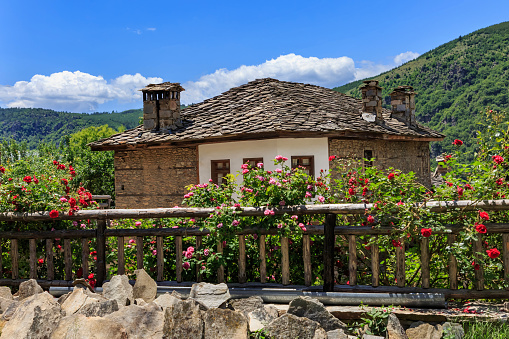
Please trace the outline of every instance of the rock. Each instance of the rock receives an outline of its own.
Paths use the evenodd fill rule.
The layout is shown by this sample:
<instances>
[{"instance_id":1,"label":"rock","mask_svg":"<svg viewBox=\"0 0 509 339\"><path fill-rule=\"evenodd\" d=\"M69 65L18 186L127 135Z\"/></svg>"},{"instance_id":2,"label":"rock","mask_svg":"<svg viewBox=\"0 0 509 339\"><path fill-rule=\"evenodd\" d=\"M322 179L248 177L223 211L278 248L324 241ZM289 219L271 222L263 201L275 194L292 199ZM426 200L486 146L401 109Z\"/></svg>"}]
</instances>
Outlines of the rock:
<instances>
[{"instance_id":1,"label":"rock","mask_svg":"<svg viewBox=\"0 0 509 339\"><path fill-rule=\"evenodd\" d=\"M233 311L228 309L220 309L214 308L206 311L203 316L204 326L204 339L224 339L237 338L239 339L248 338L248 324L246 318L242 313Z\"/></svg>"},{"instance_id":2,"label":"rock","mask_svg":"<svg viewBox=\"0 0 509 339\"><path fill-rule=\"evenodd\" d=\"M132 303L133 299L133 289L129 282L127 275L116 275L111 278L110 282L103 284L103 296L108 299L115 299L119 307L120 308L127 305Z\"/></svg>"},{"instance_id":3,"label":"rock","mask_svg":"<svg viewBox=\"0 0 509 339\"><path fill-rule=\"evenodd\" d=\"M51 335L51 339L95 339L99 338L118 339L126 339L128 338L126 330L119 324L109 319L97 317L91 317L89 318L82 314L74 314L74 315L63 318L58 325L58 326Z\"/></svg>"},{"instance_id":4,"label":"rock","mask_svg":"<svg viewBox=\"0 0 509 339\"><path fill-rule=\"evenodd\" d=\"M182 295L178 292L174 290L173 290L171 294L170 295L174 297L182 300L184 299Z\"/></svg>"},{"instance_id":5,"label":"rock","mask_svg":"<svg viewBox=\"0 0 509 339\"><path fill-rule=\"evenodd\" d=\"M168 293L164 293L166 294L161 295L154 300L154 302L158 305L165 311L166 308L172 305L174 305L181 301L182 300L171 295Z\"/></svg>"},{"instance_id":6,"label":"rock","mask_svg":"<svg viewBox=\"0 0 509 339\"><path fill-rule=\"evenodd\" d=\"M12 317L16 310L19 305L19 302L15 300L11 300L2 298L0 298L0 310L3 312L2 317L3 320L8 320Z\"/></svg>"},{"instance_id":7,"label":"rock","mask_svg":"<svg viewBox=\"0 0 509 339\"><path fill-rule=\"evenodd\" d=\"M42 293L43 293L43 290L40 285L38 285L37 281L34 279L30 279L30 280L22 282L19 286L18 296L19 296L18 300L20 301L31 296L35 294Z\"/></svg>"},{"instance_id":8,"label":"rock","mask_svg":"<svg viewBox=\"0 0 509 339\"><path fill-rule=\"evenodd\" d=\"M433 326L433 325L420 321L411 324L410 326L406 331L407 337L414 339L438 339L442 338L442 325L437 325Z\"/></svg>"},{"instance_id":9,"label":"rock","mask_svg":"<svg viewBox=\"0 0 509 339\"><path fill-rule=\"evenodd\" d=\"M299 317L289 313L287 313L276 319L267 326L265 328L265 334L272 339L285 339L289 338L310 339L327 339L327 332L317 322L304 317Z\"/></svg>"},{"instance_id":10,"label":"rock","mask_svg":"<svg viewBox=\"0 0 509 339\"><path fill-rule=\"evenodd\" d=\"M144 338L149 339L163 339L164 314L160 309L158 305L152 303L144 306L132 305L120 308L121 309L104 317L122 325L126 330L129 339L140 339Z\"/></svg>"},{"instance_id":11,"label":"rock","mask_svg":"<svg viewBox=\"0 0 509 339\"><path fill-rule=\"evenodd\" d=\"M0 298L9 299L7 300L12 300L13 298L10 287L4 286L0 286Z\"/></svg>"},{"instance_id":12,"label":"rock","mask_svg":"<svg viewBox=\"0 0 509 339\"><path fill-rule=\"evenodd\" d=\"M230 299L230 295L228 287L225 283L217 284L218 285L201 282L203 283L193 284L192 286L189 297L194 299L208 308L217 308L223 304Z\"/></svg>"},{"instance_id":13,"label":"rock","mask_svg":"<svg viewBox=\"0 0 509 339\"><path fill-rule=\"evenodd\" d=\"M391 313L388 318L387 331L387 338L390 339L408 339L408 337L400 323L398 318L392 313Z\"/></svg>"},{"instance_id":14,"label":"rock","mask_svg":"<svg viewBox=\"0 0 509 339\"><path fill-rule=\"evenodd\" d=\"M13 315L4 327L0 338L5 339L11 339L13 338L22 339L49 338L51 334L62 318L64 313L56 300L48 292L38 293L22 300Z\"/></svg>"},{"instance_id":15,"label":"rock","mask_svg":"<svg viewBox=\"0 0 509 339\"><path fill-rule=\"evenodd\" d=\"M84 292L84 290L80 288L75 288L61 305L62 309L67 316L71 315L75 313L86 303L89 298ZM92 298L96 302L98 301Z\"/></svg>"},{"instance_id":16,"label":"rock","mask_svg":"<svg viewBox=\"0 0 509 339\"><path fill-rule=\"evenodd\" d=\"M63 304L67 298L68 298L71 293L71 292L64 294L59 297L57 301L59 304Z\"/></svg>"},{"instance_id":17,"label":"rock","mask_svg":"<svg viewBox=\"0 0 509 339\"><path fill-rule=\"evenodd\" d=\"M247 314L255 310L259 309L263 307L263 300L261 297L257 296L252 296L248 298L234 299L232 299L228 301L229 305L231 305L235 311L237 311L242 312L247 318Z\"/></svg>"},{"instance_id":18,"label":"rock","mask_svg":"<svg viewBox=\"0 0 509 339\"><path fill-rule=\"evenodd\" d=\"M291 301L289 306L288 313L293 314L299 317L305 317L310 319L319 323L322 328L326 331L331 331L337 329L346 329L347 326L343 322L336 318L326 309L322 303L317 300L307 296L303 297L299 297Z\"/></svg>"},{"instance_id":19,"label":"rock","mask_svg":"<svg viewBox=\"0 0 509 339\"><path fill-rule=\"evenodd\" d=\"M252 311L247 314L247 318L250 332L254 332L262 329L269 324L278 317L278 313L276 308L272 306L262 306L262 307Z\"/></svg>"},{"instance_id":20,"label":"rock","mask_svg":"<svg viewBox=\"0 0 509 339\"><path fill-rule=\"evenodd\" d=\"M202 312L198 303L192 299L183 300L166 308L163 334L169 339L195 338L198 339L203 338L203 334L204 326L202 316Z\"/></svg>"},{"instance_id":21,"label":"rock","mask_svg":"<svg viewBox=\"0 0 509 339\"><path fill-rule=\"evenodd\" d=\"M103 317L106 315L110 314L119 310L119 308L116 300L112 300L100 301L98 300L97 302L89 303L83 306L76 314L82 314L88 317ZM88 299L93 299L92 297Z\"/></svg>"},{"instance_id":22,"label":"rock","mask_svg":"<svg viewBox=\"0 0 509 339\"><path fill-rule=\"evenodd\" d=\"M337 330L328 331L327 334L327 338L330 339L348 339L348 337L342 329L335 329ZM384 338L376 338L377 339L386 339ZM371 339L375 339L375 338L371 338Z\"/></svg>"},{"instance_id":23,"label":"rock","mask_svg":"<svg viewBox=\"0 0 509 339\"><path fill-rule=\"evenodd\" d=\"M142 306L147 305L149 304L145 301L145 300L141 298L138 298L134 300L134 305Z\"/></svg>"},{"instance_id":24,"label":"rock","mask_svg":"<svg viewBox=\"0 0 509 339\"><path fill-rule=\"evenodd\" d=\"M135 270L136 277L136 281L133 290L133 298L136 299L140 298L144 300L148 303L152 302L156 298L157 294L157 285L155 281L148 275L144 269Z\"/></svg>"},{"instance_id":25,"label":"rock","mask_svg":"<svg viewBox=\"0 0 509 339\"><path fill-rule=\"evenodd\" d=\"M99 294L86 289L85 288L84 292L87 296L91 298L96 299L102 302L105 301L109 300L108 299Z\"/></svg>"},{"instance_id":26,"label":"rock","mask_svg":"<svg viewBox=\"0 0 509 339\"><path fill-rule=\"evenodd\" d=\"M461 324L455 323L446 322L442 324L443 333L444 335L448 334L448 338L455 339L461 339L465 336L464 330Z\"/></svg>"},{"instance_id":27,"label":"rock","mask_svg":"<svg viewBox=\"0 0 509 339\"><path fill-rule=\"evenodd\" d=\"M385 337L372 335L366 334L364 334L362 338L363 339L385 339ZM347 338L346 335L345 338ZM331 338L330 336L329 339Z\"/></svg>"}]
</instances>

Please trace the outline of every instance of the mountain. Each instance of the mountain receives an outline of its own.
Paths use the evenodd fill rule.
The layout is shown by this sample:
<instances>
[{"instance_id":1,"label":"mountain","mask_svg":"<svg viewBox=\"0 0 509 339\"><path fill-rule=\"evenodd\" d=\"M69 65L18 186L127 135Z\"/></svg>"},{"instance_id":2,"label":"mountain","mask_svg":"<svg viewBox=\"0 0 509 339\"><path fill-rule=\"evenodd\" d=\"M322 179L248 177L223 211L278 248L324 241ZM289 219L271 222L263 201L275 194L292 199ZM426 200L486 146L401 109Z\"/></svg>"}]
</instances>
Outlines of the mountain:
<instances>
[{"instance_id":1,"label":"mountain","mask_svg":"<svg viewBox=\"0 0 509 339\"><path fill-rule=\"evenodd\" d=\"M470 159L475 151L477 123L482 120L487 107L496 110L507 111L509 102L509 22L504 22L474 32L456 39L440 46L401 66L369 79L378 80L383 88L384 106L389 108L390 98L389 94L395 87L403 85L411 85L417 93L416 98L416 116L419 122L447 135L443 142L432 143L431 150L433 157L445 152L452 152L452 140L457 139L464 140L466 147L465 158ZM363 83L359 80L333 89L340 92L360 98L359 86Z\"/></svg>"},{"instance_id":2,"label":"mountain","mask_svg":"<svg viewBox=\"0 0 509 339\"><path fill-rule=\"evenodd\" d=\"M117 113L92 113L94 114L58 112L49 109L33 108L0 108L0 140L5 139L14 139L17 141L27 141L29 148L35 148L40 141L57 142L65 135L73 133L90 126L100 126L106 124L115 129L123 126L128 129L138 126L140 118L143 114L141 109L135 109Z\"/></svg>"}]
</instances>

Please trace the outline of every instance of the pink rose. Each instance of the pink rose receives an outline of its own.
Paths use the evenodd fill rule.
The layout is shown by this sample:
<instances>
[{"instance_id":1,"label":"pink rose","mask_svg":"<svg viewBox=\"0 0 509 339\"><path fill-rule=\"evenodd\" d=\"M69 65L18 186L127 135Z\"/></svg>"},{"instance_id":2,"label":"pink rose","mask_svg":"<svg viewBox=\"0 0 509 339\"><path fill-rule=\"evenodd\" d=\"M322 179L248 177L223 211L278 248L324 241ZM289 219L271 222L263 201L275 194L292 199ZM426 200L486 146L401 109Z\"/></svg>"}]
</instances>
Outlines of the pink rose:
<instances>
[{"instance_id":1,"label":"pink rose","mask_svg":"<svg viewBox=\"0 0 509 339\"><path fill-rule=\"evenodd\" d=\"M182 267L186 270L187 270L191 267L190 266L189 262L184 262L182 265Z\"/></svg>"}]
</instances>

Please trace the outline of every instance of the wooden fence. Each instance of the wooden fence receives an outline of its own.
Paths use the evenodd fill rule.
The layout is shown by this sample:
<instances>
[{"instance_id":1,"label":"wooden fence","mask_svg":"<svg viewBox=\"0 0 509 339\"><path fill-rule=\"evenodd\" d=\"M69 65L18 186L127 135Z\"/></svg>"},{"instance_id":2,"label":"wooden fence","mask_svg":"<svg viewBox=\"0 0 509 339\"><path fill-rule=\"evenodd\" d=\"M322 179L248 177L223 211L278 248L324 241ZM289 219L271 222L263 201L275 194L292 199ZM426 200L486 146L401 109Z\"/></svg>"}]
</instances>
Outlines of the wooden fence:
<instances>
[{"instance_id":1,"label":"wooden fence","mask_svg":"<svg viewBox=\"0 0 509 339\"><path fill-rule=\"evenodd\" d=\"M97 251L96 272L97 285L101 286L106 277L106 238L111 237L118 237L118 274L125 274L124 237L136 238L137 260L137 268L143 268L143 247L144 237L156 237L157 280L164 284L184 284L182 277L182 237L195 237L196 246L200 247L203 236L209 232L198 228L107 229L108 221L118 219L202 218L206 218L214 212L214 208L159 208L157 209L122 209L82 210L72 216L61 215L57 220L97 220L96 230L67 230L14 232L0 231L0 239L9 239L12 271L12 279L0 279L0 285L16 286L25 279L19 278L19 255L18 240L29 239L29 278L37 279L37 241L46 241L46 251L47 279L38 281L43 286L69 286L72 282L71 239L79 239L81 243L83 276L89 276L89 239L95 238ZM336 226L337 214L365 214L365 210L373 207L369 204L337 204L335 205L307 205L279 208L274 210L277 216L285 213L299 215L325 215L325 225L309 225L303 235L303 261L305 286L312 290L310 235L324 234L323 258L324 262L323 279L323 291L393 292L397 293L426 292L442 293L451 298L509 298L509 290L484 290L484 275L482 267L475 272L476 284L475 289L458 289L457 273L458 269L456 259L451 255L448 260L449 289L440 289L430 288L430 261L429 238L422 238L421 243L421 287L406 287L405 264L405 246L396 249L396 270L397 286L380 286L380 252L376 237L389 234L393 229L387 227L375 228L368 226ZM276 229L259 229L255 227L250 227L238 232L239 248L238 269L240 286L281 286L266 283L267 276L265 239L267 235L278 233ZM468 201L432 202L427 204L431 212L442 213L452 209L497 211L509 210L509 200L492 200L476 203ZM357 236L375 236L371 250L371 261L372 281L370 286L357 285ZM349 255L349 285L334 285L334 255L335 239L337 235L345 236L348 241ZM246 243L245 237L248 233L259 235L260 275L260 283L246 282ZM164 265L163 237L174 237L176 256L176 282L162 282ZM505 281L509 282L509 224L486 224L489 233L501 233L503 241L503 265ZM58 238L62 238L65 264L65 280L54 280L53 243ZM28 214L10 213L0 214L0 221L11 222L15 221L28 222L54 220L50 218L48 212ZM281 278L283 286L290 284L290 267L288 238L281 237L281 260ZM446 237L449 244L453 243L462 227L450 226L443 232L434 232ZM246 207L240 210L240 216L264 216L264 208ZM474 252L482 252L482 238L473 243ZM218 282L224 282L224 268L218 269ZM217 243L217 252L222 253L222 243ZM0 255L0 276L3 277L2 264ZM196 280L200 281L201 277L197 272Z\"/></svg>"}]
</instances>

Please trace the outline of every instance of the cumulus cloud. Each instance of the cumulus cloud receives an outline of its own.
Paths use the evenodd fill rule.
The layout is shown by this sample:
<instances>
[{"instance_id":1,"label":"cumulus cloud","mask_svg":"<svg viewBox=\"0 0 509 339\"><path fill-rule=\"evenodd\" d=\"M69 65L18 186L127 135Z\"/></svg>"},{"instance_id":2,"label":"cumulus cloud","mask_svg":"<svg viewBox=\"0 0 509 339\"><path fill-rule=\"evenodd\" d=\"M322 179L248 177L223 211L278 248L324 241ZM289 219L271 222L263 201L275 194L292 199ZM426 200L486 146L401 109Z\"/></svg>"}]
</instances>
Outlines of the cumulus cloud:
<instances>
[{"instance_id":1,"label":"cumulus cloud","mask_svg":"<svg viewBox=\"0 0 509 339\"><path fill-rule=\"evenodd\" d=\"M419 56L420 56L420 54L415 52L410 51L406 51L408 52L401 53L397 55L394 59L394 63L398 66L416 58Z\"/></svg>"},{"instance_id":2,"label":"cumulus cloud","mask_svg":"<svg viewBox=\"0 0 509 339\"><path fill-rule=\"evenodd\" d=\"M121 102L141 102L141 92L137 91L150 83L158 83L164 81L160 78L154 77L147 78L138 73L133 75L127 74L109 81L105 80L102 76L96 76L78 71L72 72L64 71L48 75L34 75L30 81L18 81L12 86L0 86L0 101L4 102L9 107L37 107L76 112L91 112L96 111L99 105L112 100L117 100Z\"/></svg>"}]
</instances>

